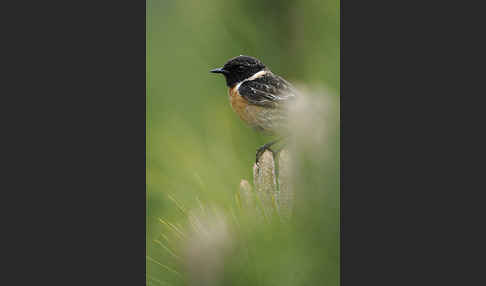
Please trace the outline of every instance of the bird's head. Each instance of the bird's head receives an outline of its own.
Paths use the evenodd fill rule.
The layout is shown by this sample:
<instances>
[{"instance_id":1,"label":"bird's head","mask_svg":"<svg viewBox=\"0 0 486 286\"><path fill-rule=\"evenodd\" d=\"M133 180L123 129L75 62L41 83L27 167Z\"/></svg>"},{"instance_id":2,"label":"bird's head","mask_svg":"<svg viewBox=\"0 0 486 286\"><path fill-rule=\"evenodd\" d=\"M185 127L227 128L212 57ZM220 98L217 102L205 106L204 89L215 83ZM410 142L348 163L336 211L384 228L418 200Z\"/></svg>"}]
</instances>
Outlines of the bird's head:
<instances>
[{"instance_id":1,"label":"bird's head","mask_svg":"<svg viewBox=\"0 0 486 286\"><path fill-rule=\"evenodd\" d=\"M256 73L265 69L266 67L262 62L257 59L253 57L241 55L227 61L223 67L214 69L209 72L216 73L220 73L224 75L226 80L227 86L231 87L240 82L250 77Z\"/></svg>"}]
</instances>

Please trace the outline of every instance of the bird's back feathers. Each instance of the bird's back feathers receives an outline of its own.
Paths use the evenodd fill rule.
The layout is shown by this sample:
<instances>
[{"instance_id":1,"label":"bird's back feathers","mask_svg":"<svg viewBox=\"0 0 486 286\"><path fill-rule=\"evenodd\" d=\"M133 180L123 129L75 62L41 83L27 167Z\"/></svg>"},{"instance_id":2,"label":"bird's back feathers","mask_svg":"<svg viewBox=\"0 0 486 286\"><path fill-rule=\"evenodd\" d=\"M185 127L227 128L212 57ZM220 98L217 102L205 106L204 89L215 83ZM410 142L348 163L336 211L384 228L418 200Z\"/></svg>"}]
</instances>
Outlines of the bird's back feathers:
<instances>
[{"instance_id":1,"label":"bird's back feathers","mask_svg":"<svg viewBox=\"0 0 486 286\"><path fill-rule=\"evenodd\" d=\"M261 106L278 108L283 106L297 96L297 93L294 87L284 79L268 70L265 74L254 79L247 80L241 83L238 88L239 94L247 100L251 104L259 105Z\"/></svg>"}]
</instances>

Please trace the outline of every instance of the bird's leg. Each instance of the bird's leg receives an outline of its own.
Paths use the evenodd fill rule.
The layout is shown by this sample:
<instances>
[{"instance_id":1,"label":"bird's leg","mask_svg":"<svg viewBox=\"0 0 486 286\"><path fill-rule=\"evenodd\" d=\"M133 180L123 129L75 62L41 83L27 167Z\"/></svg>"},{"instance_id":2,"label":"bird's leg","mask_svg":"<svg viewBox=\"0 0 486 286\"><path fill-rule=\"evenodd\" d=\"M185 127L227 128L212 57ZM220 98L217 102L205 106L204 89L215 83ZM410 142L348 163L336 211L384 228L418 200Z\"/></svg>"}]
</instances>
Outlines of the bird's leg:
<instances>
[{"instance_id":1,"label":"bird's leg","mask_svg":"<svg viewBox=\"0 0 486 286\"><path fill-rule=\"evenodd\" d=\"M276 140L275 140L271 142L264 144L264 145L257 149L256 156L256 163L258 164L259 159L266 149L273 153L272 154L276 153L270 147L281 140L283 139L281 138Z\"/></svg>"}]
</instances>

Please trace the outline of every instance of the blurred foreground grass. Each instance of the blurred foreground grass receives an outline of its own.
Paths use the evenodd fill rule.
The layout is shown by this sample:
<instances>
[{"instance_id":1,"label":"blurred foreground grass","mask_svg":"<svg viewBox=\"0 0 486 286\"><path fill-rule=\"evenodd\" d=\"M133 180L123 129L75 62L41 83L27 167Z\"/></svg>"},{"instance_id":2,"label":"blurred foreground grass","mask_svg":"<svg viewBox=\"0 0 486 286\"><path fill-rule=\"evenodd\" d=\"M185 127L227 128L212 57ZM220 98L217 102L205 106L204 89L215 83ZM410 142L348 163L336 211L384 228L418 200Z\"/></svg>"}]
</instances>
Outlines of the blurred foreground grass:
<instances>
[{"instance_id":1,"label":"blurred foreground grass","mask_svg":"<svg viewBox=\"0 0 486 286\"><path fill-rule=\"evenodd\" d=\"M215 250L199 254L208 262L219 254L224 256L224 269L218 281L224 285L339 285L339 124L339 1L186 1L158 1L148 0L147 5L147 238L147 282L154 285L184 285L191 282L186 256L179 252L183 240L158 218L183 230L189 216L183 213L174 200L187 211L213 206L228 220L228 229L234 229L235 221L239 221L239 227L231 231L234 243L223 250L201 238L201 250L205 243ZM297 84L324 86L329 90L320 95L329 94L325 112L320 120L302 128L314 134L321 132L325 134L318 149L303 149L298 154L298 190L301 200L290 223L282 225L278 223L262 224L255 223L245 215L236 215L234 198L240 181L243 177L251 182L255 150L267 140L243 124L230 109L223 79L208 72L212 68L220 66L228 59L240 54L252 55L260 59L276 73Z\"/></svg>"}]
</instances>

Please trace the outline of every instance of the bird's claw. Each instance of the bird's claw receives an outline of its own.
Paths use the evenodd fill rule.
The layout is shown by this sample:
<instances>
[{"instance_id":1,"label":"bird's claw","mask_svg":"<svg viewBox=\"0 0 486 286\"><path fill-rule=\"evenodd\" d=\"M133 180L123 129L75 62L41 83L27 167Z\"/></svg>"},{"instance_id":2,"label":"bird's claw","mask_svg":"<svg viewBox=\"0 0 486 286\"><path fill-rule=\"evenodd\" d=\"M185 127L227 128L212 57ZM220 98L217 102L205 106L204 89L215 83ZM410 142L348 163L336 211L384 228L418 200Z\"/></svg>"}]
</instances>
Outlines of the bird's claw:
<instances>
[{"instance_id":1,"label":"bird's claw","mask_svg":"<svg viewBox=\"0 0 486 286\"><path fill-rule=\"evenodd\" d=\"M268 144L265 144L259 148L257 149L256 156L256 164L258 164L260 158L266 150L269 150L273 155L274 151L269 147L272 145L274 145L270 143L266 143Z\"/></svg>"}]
</instances>

